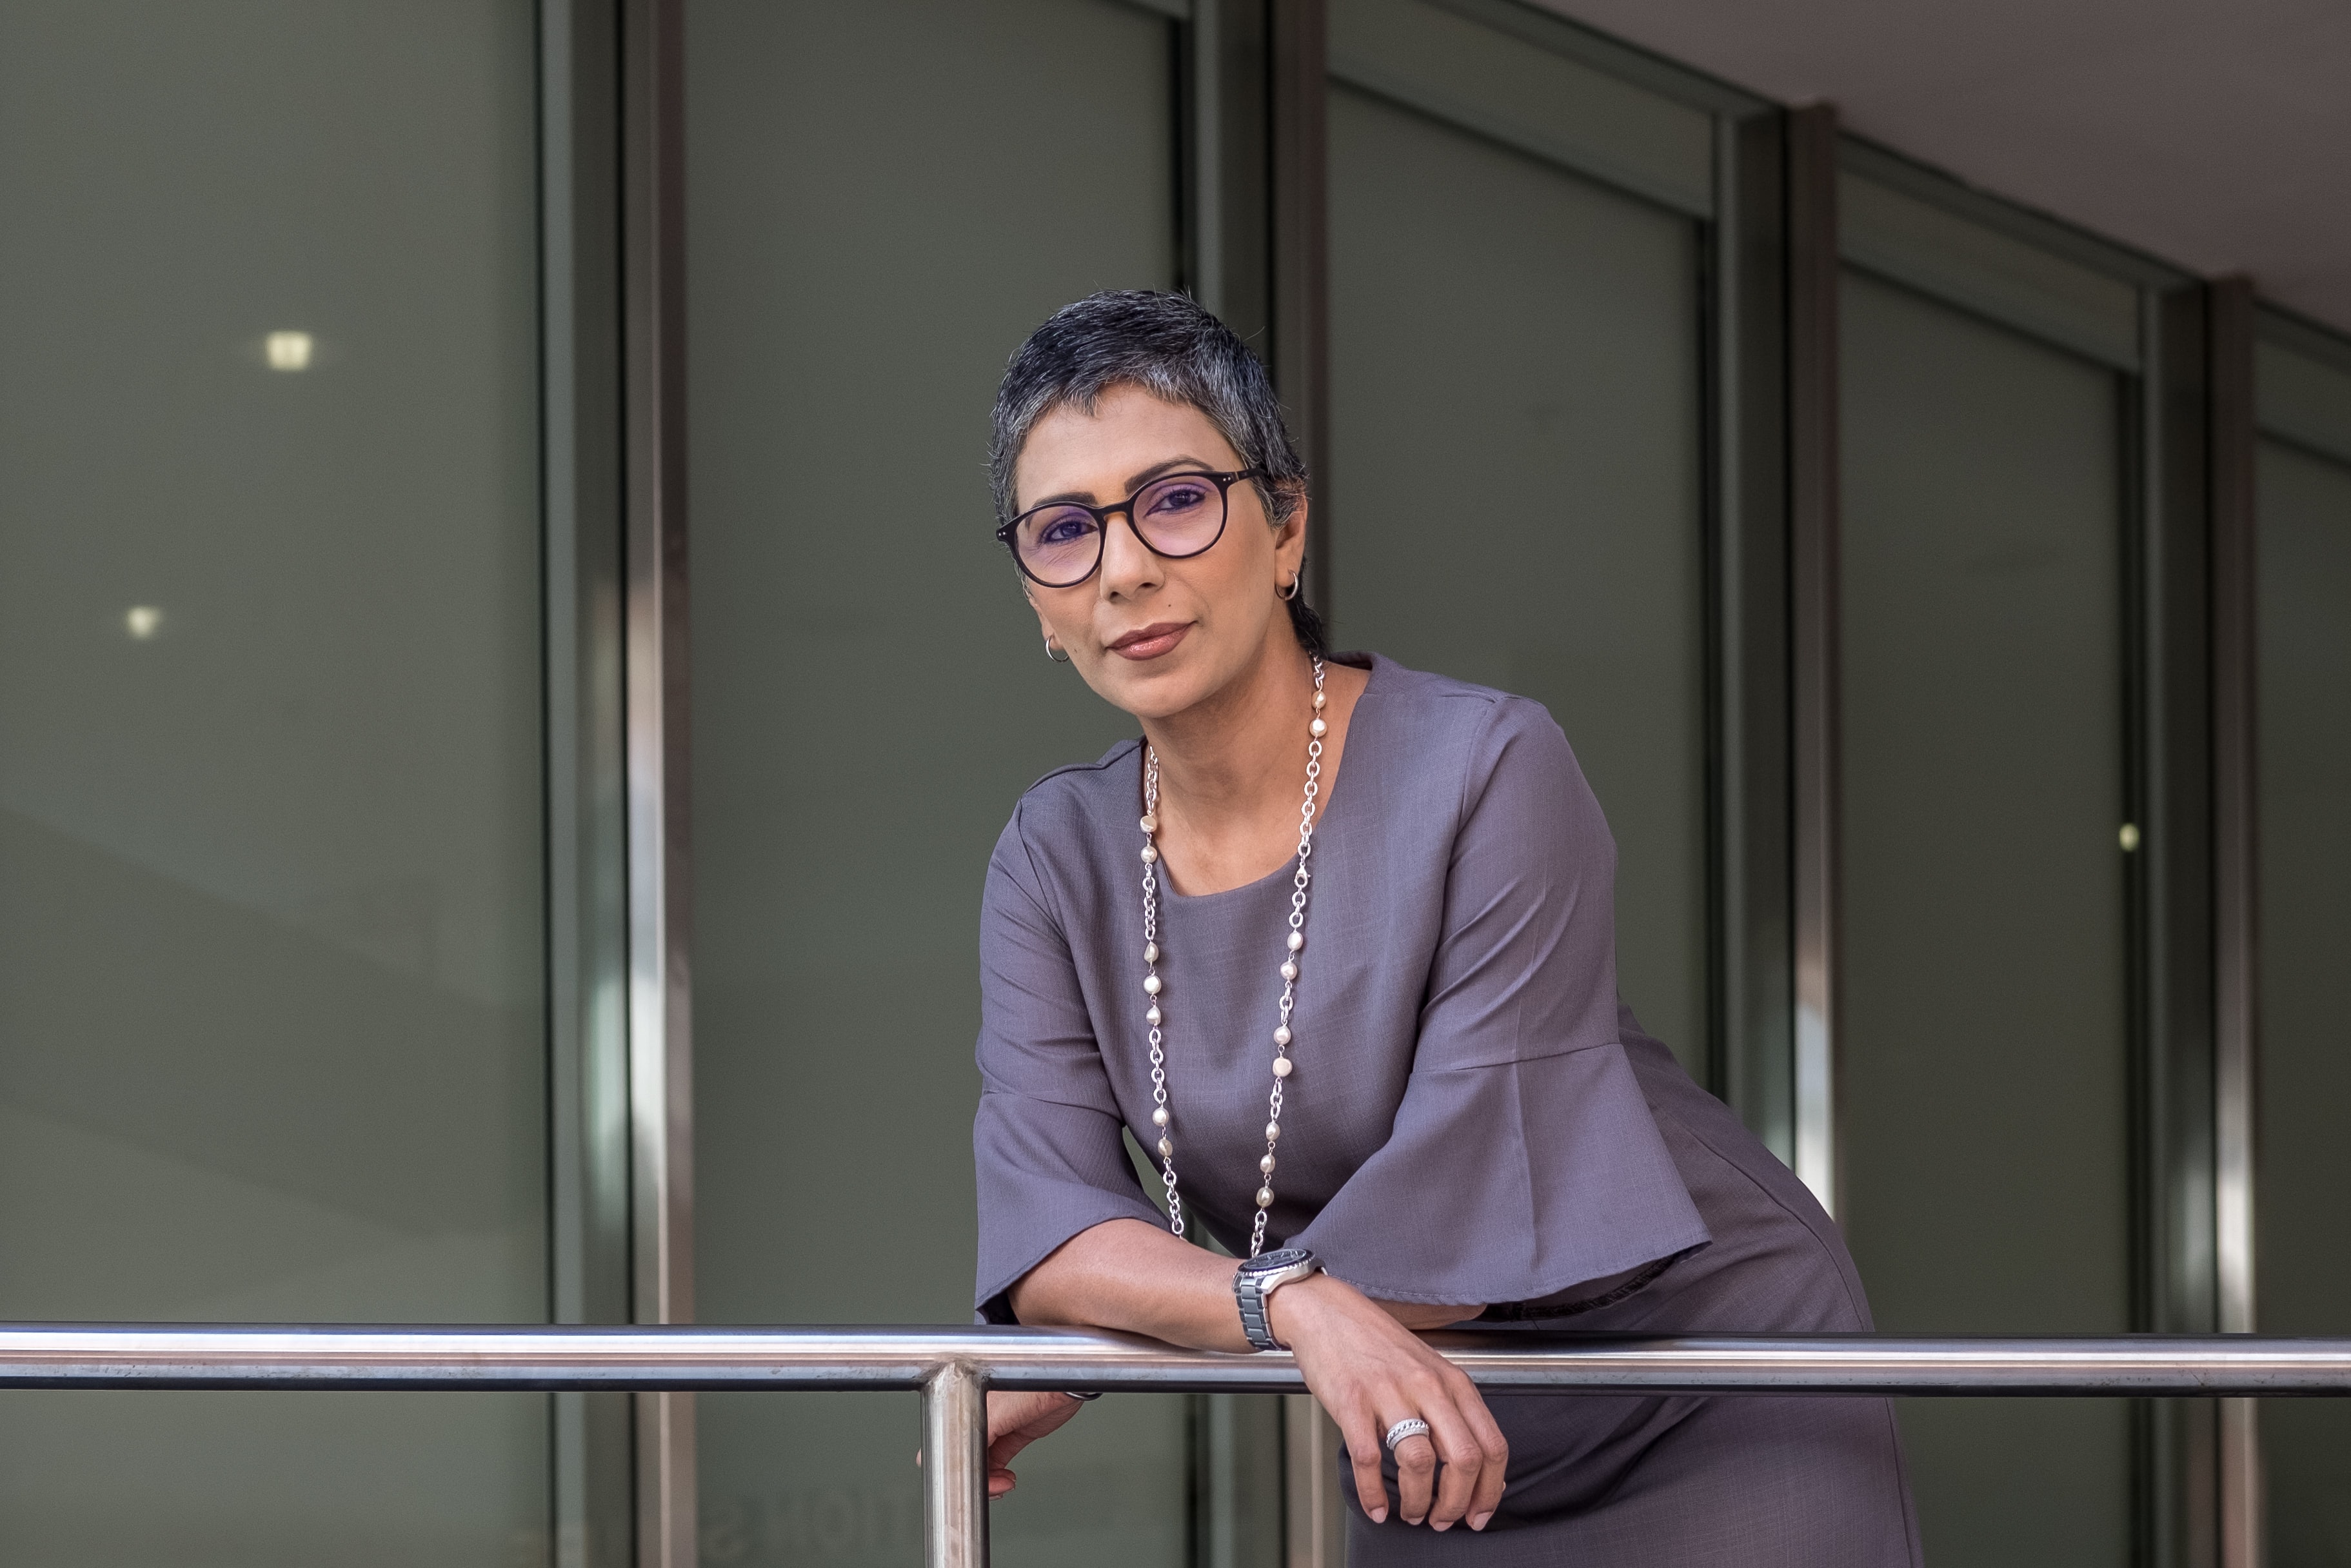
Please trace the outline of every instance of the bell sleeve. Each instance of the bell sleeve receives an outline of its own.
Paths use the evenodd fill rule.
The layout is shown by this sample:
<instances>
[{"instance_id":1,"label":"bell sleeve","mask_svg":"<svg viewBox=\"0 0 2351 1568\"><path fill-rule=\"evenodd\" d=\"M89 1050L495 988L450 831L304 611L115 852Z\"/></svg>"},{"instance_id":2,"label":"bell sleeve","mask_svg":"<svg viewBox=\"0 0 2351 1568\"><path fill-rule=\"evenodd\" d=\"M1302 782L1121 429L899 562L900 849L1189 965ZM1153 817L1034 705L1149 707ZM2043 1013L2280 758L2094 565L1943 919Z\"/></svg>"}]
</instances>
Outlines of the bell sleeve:
<instances>
[{"instance_id":1,"label":"bell sleeve","mask_svg":"<svg viewBox=\"0 0 2351 1568\"><path fill-rule=\"evenodd\" d=\"M1121 1137L1123 1123L1087 1011L1064 928L1028 854L1018 810L991 856L983 901L981 928L981 1027L976 1053L983 1085L974 1132L978 1221L977 1304L981 1322L1016 1322L1008 1297L1010 1287L1065 1241L1097 1224L1123 1217L1164 1223L1139 1184Z\"/></svg>"},{"instance_id":2,"label":"bell sleeve","mask_svg":"<svg viewBox=\"0 0 2351 1568\"><path fill-rule=\"evenodd\" d=\"M1612 922L1615 850L1600 809L1562 732L1539 704L1499 697L1468 751L1445 885L1443 917L1421 1012L1413 1065L1389 1137L1289 1244L1313 1249L1330 1270L1376 1298L1417 1303L1485 1305L1536 1300L1681 1254L1711 1239L1659 1131L1619 1037Z\"/></svg>"}]
</instances>

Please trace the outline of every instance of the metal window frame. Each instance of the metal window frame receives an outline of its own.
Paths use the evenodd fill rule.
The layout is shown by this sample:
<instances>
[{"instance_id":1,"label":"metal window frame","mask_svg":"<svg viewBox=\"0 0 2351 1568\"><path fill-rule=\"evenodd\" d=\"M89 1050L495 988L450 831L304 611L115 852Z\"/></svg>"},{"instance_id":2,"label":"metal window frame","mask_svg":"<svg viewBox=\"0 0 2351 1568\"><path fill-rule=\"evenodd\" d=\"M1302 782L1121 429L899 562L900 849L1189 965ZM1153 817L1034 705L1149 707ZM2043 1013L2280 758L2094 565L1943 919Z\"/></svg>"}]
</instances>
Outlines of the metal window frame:
<instances>
[{"instance_id":1,"label":"metal window frame","mask_svg":"<svg viewBox=\"0 0 2351 1568\"><path fill-rule=\"evenodd\" d=\"M1706 339L1708 744L1710 1047L1713 1086L1779 1158L1792 1164L1796 1143L1792 706L1791 528L1790 117L1782 110L1727 105L1717 110Z\"/></svg>"},{"instance_id":2,"label":"metal window frame","mask_svg":"<svg viewBox=\"0 0 2351 1568\"><path fill-rule=\"evenodd\" d=\"M684 391L684 67L683 0L621 0L619 62L622 453L628 968L626 977L632 1235L632 1319L643 1324L690 1323L694 1314L690 776ZM689 1392L652 1392L636 1396L638 1568L695 1568L697 1534L693 1396Z\"/></svg>"},{"instance_id":3,"label":"metal window frame","mask_svg":"<svg viewBox=\"0 0 2351 1568\"><path fill-rule=\"evenodd\" d=\"M1269 203L1269 365L1287 412L1290 431L1315 489L1309 533L1308 594L1325 616L1331 614L1335 538L1329 501L1330 408L1327 183L1327 20L1323 0L1267 0L1269 78L1267 199Z\"/></svg>"},{"instance_id":4,"label":"metal window frame","mask_svg":"<svg viewBox=\"0 0 2351 1568\"><path fill-rule=\"evenodd\" d=\"M632 1318L627 860L625 811L621 437L622 352L618 232L620 213L618 17L611 0L542 0L538 7L547 904L549 1082L550 1318L559 1324L626 1324ZM551 1448L554 1559L568 1568L624 1568L635 1559L634 1443L629 1395L572 1391L553 1396Z\"/></svg>"},{"instance_id":5,"label":"metal window frame","mask_svg":"<svg viewBox=\"0 0 2351 1568\"><path fill-rule=\"evenodd\" d=\"M1787 133L1788 387L1792 801L1791 823L1793 1023L1791 1166L1833 1217L1838 1210L1841 1182L1836 1055L1840 1040L1841 693L1839 684L1840 477L1838 159L1842 137L1834 108L1817 104L1790 111Z\"/></svg>"},{"instance_id":6,"label":"metal window frame","mask_svg":"<svg viewBox=\"0 0 2351 1568\"><path fill-rule=\"evenodd\" d=\"M2255 1329L2254 1248L2259 960L2256 760L2256 463L2259 440L2254 377L2256 308L2250 281L2231 277L2213 284L2210 304L2212 682L2213 816L2215 1327L2223 1333L2250 1333ZM2226 1568L2258 1568L2265 1556L2259 1425L2249 1403L2220 1402L2216 1441L2218 1556Z\"/></svg>"},{"instance_id":7,"label":"metal window frame","mask_svg":"<svg viewBox=\"0 0 2351 1568\"><path fill-rule=\"evenodd\" d=\"M2217 1097L2221 1088L2216 1032L2216 859L2213 571L2215 422L2210 290L2198 283L2141 285L2142 367L2136 387L2139 453L2135 684L2137 852L2139 1057L2140 1327L2161 1333L2210 1333L2221 1327ZM2148 1406L2144 1422L2150 1555L2159 1564L2229 1563L2220 1538L2220 1410L2213 1401L2169 1400Z\"/></svg>"}]
</instances>

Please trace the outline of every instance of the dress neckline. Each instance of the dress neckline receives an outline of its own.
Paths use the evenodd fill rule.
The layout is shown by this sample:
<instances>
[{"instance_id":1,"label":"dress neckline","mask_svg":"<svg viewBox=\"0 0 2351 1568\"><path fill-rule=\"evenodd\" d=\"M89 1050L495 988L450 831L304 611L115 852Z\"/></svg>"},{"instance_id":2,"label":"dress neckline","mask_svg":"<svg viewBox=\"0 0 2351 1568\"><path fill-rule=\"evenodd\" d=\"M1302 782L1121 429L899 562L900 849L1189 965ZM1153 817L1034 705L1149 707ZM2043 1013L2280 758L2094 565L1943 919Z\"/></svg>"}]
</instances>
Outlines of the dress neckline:
<instances>
[{"instance_id":1,"label":"dress neckline","mask_svg":"<svg viewBox=\"0 0 2351 1568\"><path fill-rule=\"evenodd\" d=\"M1196 894L1182 894L1163 878L1159 897L1170 904L1207 905L1221 900L1240 900L1261 894L1269 886L1291 887L1298 860L1294 852L1265 875L1254 881L1213 893ZM1384 661L1377 654L1364 654L1364 664L1354 667L1366 668L1369 679L1350 716L1348 741L1342 766L1352 766L1344 758L1362 756L1357 748L1364 735L1363 727L1367 706L1379 685ZM1338 802L1334 780L1330 800L1318 810L1315 828L1320 856L1320 839L1331 827ZM1140 795L1140 770L1143 765L1144 743L1136 743L1134 752L1138 770L1137 791ZM1326 662L1353 664L1358 655L1326 655Z\"/></svg>"}]
</instances>

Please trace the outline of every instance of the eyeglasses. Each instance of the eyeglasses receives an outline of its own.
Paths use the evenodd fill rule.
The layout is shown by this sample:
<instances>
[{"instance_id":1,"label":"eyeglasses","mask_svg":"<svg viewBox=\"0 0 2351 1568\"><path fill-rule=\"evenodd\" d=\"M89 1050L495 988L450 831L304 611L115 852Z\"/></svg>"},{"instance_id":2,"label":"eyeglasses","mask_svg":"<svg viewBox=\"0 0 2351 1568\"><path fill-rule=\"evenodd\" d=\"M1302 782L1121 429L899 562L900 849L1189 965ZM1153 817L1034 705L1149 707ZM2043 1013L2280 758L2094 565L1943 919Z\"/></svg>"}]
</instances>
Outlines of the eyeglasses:
<instances>
[{"instance_id":1,"label":"eyeglasses","mask_svg":"<svg viewBox=\"0 0 2351 1568\"><path fill-rule=\"evenodd\" d=\"M1052 588L1073 587L1090 578L1101 565L1111 516L1123 513L1143 545L1163 559L1180 559L1199 555L1217 543L1228 517L1228 488L1241 480L1266 478L1265 470L1252 468L1230 473L1183 472L1155 479L1121 503L1097 508L1072 502L1050 503L1020 515L997 528L996 537L1010 549L1021 572L1040 585Z\"/></svg>"}]
</instances>

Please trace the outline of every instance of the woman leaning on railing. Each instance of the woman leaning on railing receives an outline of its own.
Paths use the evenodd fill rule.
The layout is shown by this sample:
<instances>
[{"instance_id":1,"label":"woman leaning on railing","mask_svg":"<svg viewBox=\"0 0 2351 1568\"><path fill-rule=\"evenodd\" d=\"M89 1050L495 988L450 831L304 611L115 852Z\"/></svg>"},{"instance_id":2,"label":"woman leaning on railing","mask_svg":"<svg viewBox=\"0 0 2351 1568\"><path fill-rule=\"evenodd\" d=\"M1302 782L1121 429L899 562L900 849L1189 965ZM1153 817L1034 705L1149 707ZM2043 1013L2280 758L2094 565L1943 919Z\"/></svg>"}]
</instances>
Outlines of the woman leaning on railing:
<instances>
[{"instance_id":1,"label":"woman leaning on railing","mask_svg":"<svg viewBox=\"0 0 2351 1568\"><path fill-rule=\"evenodd\" d=\"M1612 837L1564 736L1539 704L1364 655L1330 653L1300 591L1311 518L1305 476L1262 366L1220 322L1182 296L1121 292L1085 298L1046 321L1013 358L998 396L992 469L999 517L1050 656L1141 723L1142 737L1043 779L1020 799L990 861L983 904L978 1305L987 1321L1108 1327L1219 1351L1287 1346L1345 1437L1351 1563L1484 1563L1911 1564L1919 1553L1891 1410L1880 1398L1481 1396L1413 1332L1457 1324L1668 1333L1866 1331L1865 1295L1835 1228L1802 1186L1637 1023L1615 995ZM1013 1456L1077 1412L1072 1395L1004 1392L989 1405L990 1495L1011 1490ZM1487 549L1471 475L1457 507L1423 524L1472 559ZM1159 1203L1138 1186L1121 1129L1153 1155ZM1186 1244L1206 1230L1235 1257ZM1437 1538L1463 1521L1482 1539Z\"/></svg>"}]
</instances>

